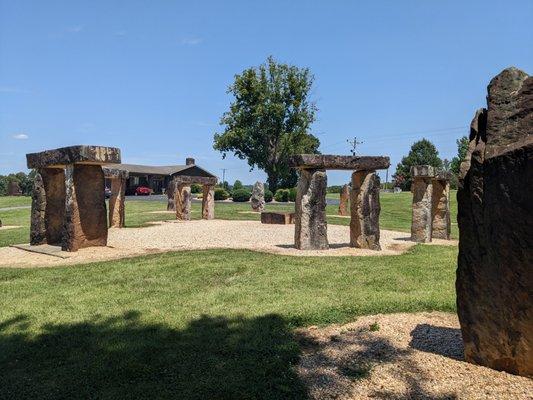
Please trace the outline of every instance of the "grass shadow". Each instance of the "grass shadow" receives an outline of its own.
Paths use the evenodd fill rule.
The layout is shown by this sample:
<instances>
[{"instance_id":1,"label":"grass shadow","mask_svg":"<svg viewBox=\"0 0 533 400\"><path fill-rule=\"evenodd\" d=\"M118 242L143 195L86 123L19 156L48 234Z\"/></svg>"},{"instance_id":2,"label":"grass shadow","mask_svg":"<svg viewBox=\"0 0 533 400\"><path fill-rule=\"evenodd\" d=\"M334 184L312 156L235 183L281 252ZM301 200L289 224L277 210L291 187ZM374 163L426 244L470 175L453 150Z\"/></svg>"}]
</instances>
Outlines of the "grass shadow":
<instances>
[{"instance_id":1,"label":"grass shadow","mask_svg":"<svg viewBox=\"0 0 533 400\"><path fill-rule=\"evenodd\" d=\"M162 399L301 399L308 397L306 391L293 369L299 357L299 348L288 327L287 321L275 314L252 318L229 318L204 316L191 322L181 331L162 324L143 323L139 312L131 311L112 318L99 318L72 324L51 324L42 327L43 334L33 335L27 331L27 317L20 316L0 324L0 384L2 397L13 399L67 399L83 398L114 399L139 398Z\"/></svg>"}]
</instances>

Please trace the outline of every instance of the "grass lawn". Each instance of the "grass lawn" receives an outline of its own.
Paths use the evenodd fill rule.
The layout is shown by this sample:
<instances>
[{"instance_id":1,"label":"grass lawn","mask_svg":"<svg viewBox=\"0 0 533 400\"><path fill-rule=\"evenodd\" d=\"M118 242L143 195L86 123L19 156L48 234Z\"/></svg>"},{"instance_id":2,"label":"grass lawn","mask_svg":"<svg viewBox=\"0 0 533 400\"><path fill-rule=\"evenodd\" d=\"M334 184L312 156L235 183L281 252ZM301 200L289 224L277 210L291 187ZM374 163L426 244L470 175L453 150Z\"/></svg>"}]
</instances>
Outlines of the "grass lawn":
<instances>
[{"instance_id":1,"label":"grass lawn","mask_svg":"<svg viewBox=\"0 0 533 400\"><path fill-rule=\"evenodd\" d=\"M92 398L275 399L306 398L306 391L293 370L299 355L299 343L292 330L298 326L347 321L363 314L429 310L455 311L454 279L456 247L418 245L405 255L384 257L325 257L317 258L277 256L245 251L223 250L178 252L86 265L37 269L0 269L0 387L3 398L23 399Z\"/></svg>"},{"instance_id":2,"label":"grass lawn","mask_svg":"<svg viewBox=\"0 0 533 400\"><path fill-rule=\"evenodd\" d=\"M380 228L385 229L410 232L412 194L408 192L398 194L382 193L380 199L381 203ZM172 215L167 213L155 214L148 212L153 211L164 211L166 207L166 201L152 201L128 199L126 203L126 226L131 227L139 227L151 221L173 219ZM12 210L0 210L0 218L4 225L18 225L22 228L0 231L0 247L20 243L27 243L29 239L30 209L14 209ZM252 207L248 203L217 202L215 208L215 218L235 220L260 220L259 214L241 213L239 211L250 211ZM0 209L7 207L28 206L32 203L30 197L0 197ZM338 206L327 205L328 223L332 224L349 225L349 219L336 217ZM457 209L456 192L452 191L451 195L452 227L452 238L458 238L458 231L456 221ZM291 211L295 209L293 204L277 204L271 203L267 205L267 210ZM201 215L201 204L195 202L192 206L192 219L199 219ZM328 194L328 198L338 199L338 194Z\"/></svg>"}]
</instances>

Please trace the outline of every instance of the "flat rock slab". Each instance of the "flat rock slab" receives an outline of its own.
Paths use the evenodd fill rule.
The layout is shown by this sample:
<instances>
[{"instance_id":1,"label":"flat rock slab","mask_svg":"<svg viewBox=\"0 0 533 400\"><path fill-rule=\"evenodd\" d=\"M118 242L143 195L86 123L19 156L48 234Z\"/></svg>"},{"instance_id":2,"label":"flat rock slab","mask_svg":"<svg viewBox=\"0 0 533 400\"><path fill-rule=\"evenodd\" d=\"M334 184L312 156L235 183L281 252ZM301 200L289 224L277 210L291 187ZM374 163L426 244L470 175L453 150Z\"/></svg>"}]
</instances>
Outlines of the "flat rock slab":
<instances>
[{"instance_id":1,"label":"flat rock slab","mask_svg":"<svg viewBox=\"0 0 533 400\"><path fill-rule=\"evenodd\" d=\"M77 145L33 153L26 154L27 164L27 168L39 168L62 167L68 164L80 163L85 164L115 164L121 162L120 148L86 145Z\"/></svg>"},{"instance_id":2,"label":"flat rock slab","mask_svg":"<svg viewBox=\"0 0 533 400\"><path fill-rule=\"evenodd\" d=\"M390 165L390 159L386 156L352 156L332 155L310 154L300 154L292 156L289 160L289 165L294 168L305 169L323 169L346 170L366 170L387 169Z\"/></svg>"},{"instance_id":3,"label":"flat rock slab","mask_svg":"<svg viewBox=\"0 0 533 400\"><path fill-rule=\"evenodd\" d=\"M295 212L261 212L261 223L266 224L295 224Z\"/></svg>"},{"instance_id":4,"label":"flat rock slab","mask_svg":"<svg viewBox=\"0 0 533 400\"><path fill-rule=\"evenodd\" d=\"M60 246L56 246L45 244L36 246L28 244L20 244L16 245L9 246L11 247L30 252L42 254L56 257L64 259L70 258L72 255L72 253L66 251L62 251Z\"/></svg>"},{"instance_id":5,"label":"flat rock slab","mask_svg":"<svg viewBox=\"0 0 533 400\"><path fill-rule=\"evenodd\" d=\"M449 181L452 175L451 172L438 170L434 167L429 165L419 165L415 166L412 166L410 170L411 175L413 178L428 178L440 180L445 180Z\"/></svg>"},{"instance_id":6,"label":"flat rock slab","mask_svg":"<svg viewBox=\"0 0 533 400\"><path fill-rule=\"evenodd\" d=\"M103 166L102 169L104 173L105 178L110 179L128 179L129 177L129 171L123 169L111 167L112 166Z\"/></svg>"}]
</instances>

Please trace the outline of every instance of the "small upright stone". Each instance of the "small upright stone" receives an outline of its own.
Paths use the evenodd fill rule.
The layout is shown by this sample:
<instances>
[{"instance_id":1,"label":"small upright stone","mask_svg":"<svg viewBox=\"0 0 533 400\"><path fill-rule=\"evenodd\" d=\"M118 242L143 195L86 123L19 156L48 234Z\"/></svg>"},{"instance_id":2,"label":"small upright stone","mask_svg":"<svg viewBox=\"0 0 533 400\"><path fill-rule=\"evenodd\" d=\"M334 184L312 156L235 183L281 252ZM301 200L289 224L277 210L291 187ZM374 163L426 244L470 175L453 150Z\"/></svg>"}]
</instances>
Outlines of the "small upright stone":
<instances>
[{"instance_id":1,"label":"small upright stone","mask_svg":"<svg viewBox=\"0 0 533 400\"><path fill-rule=\"evenodd\" d=\"M326 205L327 176L325 170L302 169L300 173L297 189L295 223L295 245L297 249L306 250L323 250L329 247L327 236Z\"/></svg>"},{"instance_id":2,"label":"small upright stone","mask_svg":"<svg viewBox=\"0 0 533 400\"><path fill-rule=\"evenodd\" d=\"M265 195L264 185L263 183L258 181L254 184L252 192L251 200L251 204L253 211L257 212L261 212L264 210L265 206L265 200L264 193Z\"/></svg>"},{"instance_id":3,"label":"small upright stone","mask_svg":"<svg viewBox=\"0 0 533 400\"><path fill-rule=\"evenodd\" d=\"M381 250L379 241L380 237L379 221L380 209L379 193L380 191L380 181L379 177L375 171L356 171L352 175L351 210L350 235L350 243L351 247L361 248L375 250Z\"/></svg>"},{"instance_id":4,"label":"small upright stone","mask_svg":"<svg viewBox=\"0 0 533 400\"><path fill-rule=\"evenodd\" d=\"M340 195L339 206L338 211L338 215L343 216L348 216L348 210L350 199L350 190L349 185L344 185L341 190Z\"/></svg>"},{"instance_id":5,"label":"small upright stone","mask_svg":"<svg viewBox=\"0 0 533 400\"><path fill-rule=\"evenodd\" d=\"M432 238L432 208L433 202L432 198L433 190L433 178L435 174L434 167L427 165L411 166L411 172L412 180L411 190L413 194L412 209L411 240L421 243L431 242Z\"/></svg>"},{"instance_id":6,"label":"small upright stone","mask_svg":"<svg viewBox=\"0 0 533 400\"><path fill-rule=\"evenodd\" d=\"M8 186L7 191L9 196L18 196L22 195L22 191L21 191L19 183L15 181L10 181L8 184Z\"/></svg>"}]
</instances>

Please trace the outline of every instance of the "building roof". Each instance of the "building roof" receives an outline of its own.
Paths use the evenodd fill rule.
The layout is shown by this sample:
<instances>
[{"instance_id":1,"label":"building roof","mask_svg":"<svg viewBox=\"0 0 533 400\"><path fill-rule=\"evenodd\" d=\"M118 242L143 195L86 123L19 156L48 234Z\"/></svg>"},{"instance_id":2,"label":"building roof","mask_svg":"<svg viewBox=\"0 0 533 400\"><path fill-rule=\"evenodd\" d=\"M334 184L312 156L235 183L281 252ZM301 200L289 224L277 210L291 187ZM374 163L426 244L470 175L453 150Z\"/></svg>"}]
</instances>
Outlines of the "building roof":
<instances>
[{"instance_id":1,"label":"building roof","mask_svg":"<svg viewBox=\"0 0 533 400\"><path fill-rule=\"evenodd\" d=\"M157 166L140 165L132 164L113 164L108 166L114 169L127 171L131 174L162 175L173 175L177 174L181 175L202 176L214 177L216 176L194 164L188 165Z\"/></svg>"}]
</instances>

